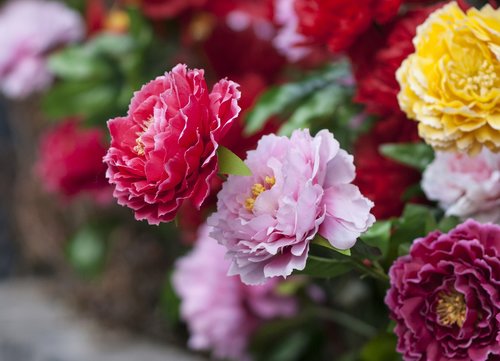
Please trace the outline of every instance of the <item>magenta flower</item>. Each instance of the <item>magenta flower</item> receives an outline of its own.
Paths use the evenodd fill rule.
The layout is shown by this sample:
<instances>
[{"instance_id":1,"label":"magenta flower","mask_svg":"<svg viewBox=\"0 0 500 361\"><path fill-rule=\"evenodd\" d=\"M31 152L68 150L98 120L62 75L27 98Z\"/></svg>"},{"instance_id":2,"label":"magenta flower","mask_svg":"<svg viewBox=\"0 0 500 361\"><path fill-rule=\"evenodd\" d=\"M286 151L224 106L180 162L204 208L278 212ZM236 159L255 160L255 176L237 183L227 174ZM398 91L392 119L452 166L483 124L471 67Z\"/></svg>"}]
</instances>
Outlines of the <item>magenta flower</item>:
<instances>
[{"instance_id":1,"label":"magenta flower","mask_svg":"<svg viewBox=\"0 0 500 361\"><path fill-rule=\"evenodd\" d=\"M369 213L374 204L364 197L352 182L355 176L353 157L341 149L331 133L325 130L312 137L307 130L296 130L290 138L271 135L263 137L259 142L256 150L248 152L246 163L253 173L251 177L229 176L218 196L218 211L207 220L214 229L211 235L227 248L228 254L232 261L229 275L241 275L242 281L248 284L258 284L264 282L266 278L290 275L294 269L302 270L305 266L310 243L318 232L336 248L345 250L353 246L358 236L373 224L375 218Z\"/></svg>"},{"instance_id":2,"label":"magenta flower","mask_svg":"<svg viewBox=\"0 0 500 361\"><path fill-rule=\"evenodd\" d=\"M224 258L225 250L213 239L209 237L209 227L205 225L200 228L199 237L194 249L186 256L177 261L173 279L174 287L181 299L181 315L187 324L190 332L189 347L198 350L212 350L214 357L223 359L228 358L240 360L246 358L246 349L250 336L264 320L280 316L292 316L296 311L296 301L290 297L278 296L274 291L278 283L274 279L262 286L249 286L242 284L238 277L227 277L227 271L231 263Z\"/></svg>"},{"instance_id":3,"label":"magenta flower","mask_svg":"<svg viewBox=\"0 0 500 361\"><path fill-rule=\"evenodd\" d=\"M386 296L385 301L391 312L391 316L397 323L395 331L399 338L397 350L402 353L405 361L422 361L426 360L441 361L486 361L500 359L500 226L489 224L481 224L470 219L445 235L436 230L425 237L415 240L409 255L401 257L390 268L391 287Z\"/></svg>"},{"instance_id":4,"label":"magenta flower","mask_svg":"<svg viewBox=\"0 0 500 361\"><path fill-rule=\"evenodd\" d=\"M211 92L207 88L203 70L190 70L184 65L179 64L169 72L144 85L141 90L135 93L130 105L127 116L108 120L108 126L111 136L111 146L104 160L108 167L107 176L110 182L115 185L114 195L119 204L133 209L137 220L147 220L151 225L173 220L183 201L189 199L198 209L209 194L211 181L216 175L218 168L218 160L216 154L221 138L227 133L240 111L238 104L240 93L236 83L224 79L215 84Z\"/></svg>"},{"instance_id":5,"label":"magenta flower","mask_svg":"<svg viewBox=\"0 0 500 361\"><path fill-rule=\"evenodd\" d=\"M46 60L48 53L58 47L81 39L84 34L84 24L79 14L59 2L53 1L17 0L8 2L0 11L0 69L0 89L8 96L14 98L22 98L48 87L52 81L53 76L47 67Z\"/></svg>"}]
</instances>

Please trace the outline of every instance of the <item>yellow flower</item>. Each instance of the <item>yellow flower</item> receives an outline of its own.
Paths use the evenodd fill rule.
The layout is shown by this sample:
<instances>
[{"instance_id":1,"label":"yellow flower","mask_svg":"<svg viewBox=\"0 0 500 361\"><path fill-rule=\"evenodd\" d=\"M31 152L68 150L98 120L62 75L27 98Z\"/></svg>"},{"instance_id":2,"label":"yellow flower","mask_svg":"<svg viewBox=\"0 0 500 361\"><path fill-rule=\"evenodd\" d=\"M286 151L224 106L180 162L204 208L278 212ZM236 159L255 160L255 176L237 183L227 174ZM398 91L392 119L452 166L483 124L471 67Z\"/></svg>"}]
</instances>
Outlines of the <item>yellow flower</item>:
<instances>
[{"instance_id":1,"label":"yellow flower","mask_svg":"<svg viewBox=\"0 0 500 361\"><path fill-rule=\"evenodd\" d=\"M489 4L480 10L471 9L464 13L454 1L433 13L429 17L417 30L417 34L413 41L416 50L403 62L396 75L401 88L398 98L401 109L410 117L419 122L419 134L429 144L439 150L461 151L476 155L484 145L495 152L500 152L500 10L495 10Z\"/></svg>"}]
</instances>

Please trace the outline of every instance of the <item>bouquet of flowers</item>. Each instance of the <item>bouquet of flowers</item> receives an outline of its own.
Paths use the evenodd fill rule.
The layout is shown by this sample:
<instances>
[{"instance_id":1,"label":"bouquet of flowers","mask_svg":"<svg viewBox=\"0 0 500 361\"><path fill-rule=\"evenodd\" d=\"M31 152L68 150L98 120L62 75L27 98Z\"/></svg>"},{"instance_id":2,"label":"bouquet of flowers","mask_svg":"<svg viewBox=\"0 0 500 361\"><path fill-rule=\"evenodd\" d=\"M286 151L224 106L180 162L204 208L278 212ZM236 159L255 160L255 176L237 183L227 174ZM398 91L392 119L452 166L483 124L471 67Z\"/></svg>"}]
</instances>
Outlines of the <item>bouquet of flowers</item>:
<instances>
[{"instance_id":1,"label":"bouquet of flowers","mask_svg":"<svg viewBox=\"0 0 500 361\"><path fill-rule=\"evenodd\" d=\"M14 101L38 101L45 116L56 121L41 137L35 171L45 189L66 205L85 197L95 203L94 212L88 214L66 246L68 261L83 279L98 279L107 267L116 230L127 229L134 218L169 251L164 261L166 281L157 295L168 329L192 349L206 352L216 359L278 361L323 360L500 361L500 11L495 1L365 0L194 0L87 1L21 0L5 2L0 13L0 90ZM130 209L123 213L115 203Z\"/></svg>"}]
</instances>

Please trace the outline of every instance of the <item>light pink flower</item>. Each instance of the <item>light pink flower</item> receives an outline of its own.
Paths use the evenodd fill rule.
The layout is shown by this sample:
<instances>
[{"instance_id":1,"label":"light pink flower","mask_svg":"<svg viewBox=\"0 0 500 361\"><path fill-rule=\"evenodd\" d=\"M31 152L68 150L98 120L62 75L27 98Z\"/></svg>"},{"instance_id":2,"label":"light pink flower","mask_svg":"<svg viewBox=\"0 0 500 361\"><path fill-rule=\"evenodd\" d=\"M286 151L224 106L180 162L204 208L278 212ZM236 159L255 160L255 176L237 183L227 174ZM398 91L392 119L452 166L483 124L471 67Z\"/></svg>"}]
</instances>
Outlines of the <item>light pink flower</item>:
<instances>
[{"instance_id":1,"label":"light pink flower","mask_svg":"<svg viewBox=\"0 0 500 361\"><path fill-rule=\"evenodd\" d=\"M84 26L79 14L59 2L51 1L20 0L7 3L0 11L0 66L0 89L8 96L14 98L23 98L34 92L42 90L49 86L53 77L47 66L46 61L47 54L62 45L76 41L82 38L84 33Z\"/></svg>"},{"instance_id":2,"label":"light pink flower","mask_svg":"<svg viewBox=\"0 0 500 361\"><path fill-rule=\"evenodd\" d=\"M278 283L273 280L261 286L249 286L242 284L238 277L227 277L227 271L231 263L224 258L225 250L213 239L209 237L210 228L205 225L200 228L199 237L194 249L186 256L177 261L173 279L174 287L181 299L181 316L187 323L191 336L189 340L189 347L198 350L206 350L211 349L215 357L236 359L240 360L246 358L246 348L250 336L264 320L280 316L290 316L296 312L296 304L293 298L276 295L274 291Z\"/></svg>"},{"instance_id":3,"label":"light pink flower","mask_svg":"<svg viewBox=\"0 0 500 361\"><path fill-rule=\"evenodd\" d=\"M281 27L273 42L277 50L286 57L289 61L294 62L301 60L310 54L312 50L311 46L306 44L308 40L307 37L298 32L299 20L294 7L294 1L290 0L274 0L274 8L275 12L274 17L275 22Z\"/></svg>"},{"instance_id":4,"label":"light pink flower","mask_svg":"<svg viewBox=\"0 0 500 361\"><path fill-rule=\"evenodd\" d=\"M261 284L266 278L290 275L294 269L302 270L305 266L310 243L318 233L330 241L332 246L345 250L353 246L358 236L373 224L375 218L369 213L374 204L362 195L357 187L351 183L355 176L354 158L341 148L330 132L323 130L312 138L308 130L296 130L290 138L271 135L263 137L259 142L256 150L248 152L246 163L254 175L247 177L230 175L218 196L218 211L207 220L214 229L212 236L225 246L232 261L229 275L239 274L243 282L250 284Z\"/></svg>"},{"instance_id":5,"label":"light pink flower","mask_svg":"<svg viewBox=\"0 0 500 361\"><path fill-rule=\"evenodd\" d=\"M447 215L454 215L463 219L471 217L483 222L491 222L500 223L500 155L484 149L481 153L474 157L459 153L437 152L435 160L428 166L423 175L422 184L423 189L429 199L438 201L441 207L445 210Z\"/></svg>"}]
</instances>

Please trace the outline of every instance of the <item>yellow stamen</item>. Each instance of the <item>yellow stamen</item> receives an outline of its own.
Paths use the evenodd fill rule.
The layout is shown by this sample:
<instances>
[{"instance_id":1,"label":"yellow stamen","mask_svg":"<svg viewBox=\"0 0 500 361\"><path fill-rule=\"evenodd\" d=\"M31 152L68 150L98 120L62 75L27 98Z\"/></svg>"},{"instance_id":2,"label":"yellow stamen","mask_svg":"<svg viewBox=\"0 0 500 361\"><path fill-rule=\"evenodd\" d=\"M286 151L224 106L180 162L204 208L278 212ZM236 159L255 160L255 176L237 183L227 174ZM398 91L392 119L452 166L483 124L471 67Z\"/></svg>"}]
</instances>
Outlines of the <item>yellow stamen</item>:
<instances>
[{"instance_id":1,"label":"yellow stamen","mask_svg":"<svg viewBox=\"0 0 500 361\"><path fill-rule=\"evenodd\" d=\"M274 185L276 181L275 177L273 175L272 177L266 176L265 179L265 183L271 186L271 187L274 186Z\"/></svg>"},{"instance_id":2,"label":"yellow stamen","mask_svg":"<svg viewBox=\"0 0 500 361\"><path fill-rule=\"evenodd\" d=\"M265 185L263 185L259 183L255 183L252 187L251 189L252 193L253 196L256 197L260 195L260 194L266 190L264 186Z\"/></svg>"},{"instance_id":3,"label":"yellow stamen","mask_svg":"<svg viewBox=\"0 0 500 361\"><path fill-rule=\"evenodd\" d=\"M248 211L252 211L254 206L255 200L255 199L250 197L245 200L245 207Z\"/></svg>"},{"instance_id":4,"label":"yellow stamen","mask_svg":"<svg viewBox=\"0 0 500 361\"><path fill-rule=\"evenodd\" d=\"M440 324L444 326L452 326L456 324L461 328L466 320L466 313L467 309L464 297L464 295L454 290L450 293L441 292L438 296L439 297L437 306L436 311L438 315Z\"/></svg>"},{"instance_id":5,"label":"yellow stamen","mask_svg":"<svg viewBox=\"0 0 500 361\"><path fill-rule=\"evenodd\" d=\"M152 115L146 122L141 125L140 126L142 130L141 132L137 132L136 145L133 149L139 156L143 156L145 153L145 145L141 139L142 135L146 132L153 123L154 122L154 118Z\"/></svg>"}]
</instances>

